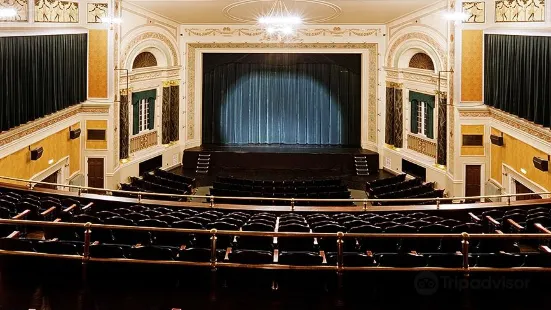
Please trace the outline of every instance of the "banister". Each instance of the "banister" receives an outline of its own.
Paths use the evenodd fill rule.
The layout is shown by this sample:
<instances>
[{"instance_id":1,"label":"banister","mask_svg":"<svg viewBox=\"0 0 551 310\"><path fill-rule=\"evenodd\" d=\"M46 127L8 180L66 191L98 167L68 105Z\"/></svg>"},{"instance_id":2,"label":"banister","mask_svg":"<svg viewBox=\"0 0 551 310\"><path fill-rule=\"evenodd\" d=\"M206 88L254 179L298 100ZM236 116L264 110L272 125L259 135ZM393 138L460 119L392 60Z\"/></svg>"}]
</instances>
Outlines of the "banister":
<instances>
[{"instance_id":1,"label":"banister","mask_svg":"<svg viewBox=\"0 0 551 310\"><path fill-rule=\"evenodd\" d=\"M547 234L551 234L551 231L543 226L541 223L537 223L533 225L537 228L536 229L543 233Z\"/></svg>"}]
</instances>

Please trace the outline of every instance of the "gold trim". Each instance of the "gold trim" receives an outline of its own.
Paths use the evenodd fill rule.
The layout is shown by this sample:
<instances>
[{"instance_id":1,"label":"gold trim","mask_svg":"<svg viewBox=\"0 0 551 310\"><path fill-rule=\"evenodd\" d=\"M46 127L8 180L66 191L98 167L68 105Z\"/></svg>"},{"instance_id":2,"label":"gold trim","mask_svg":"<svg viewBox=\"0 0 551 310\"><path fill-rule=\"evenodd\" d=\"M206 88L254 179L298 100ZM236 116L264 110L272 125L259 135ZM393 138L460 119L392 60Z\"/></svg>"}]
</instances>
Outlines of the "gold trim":
<instances>
[{"instance_id":1,"label":"gold trim","mask_svg":"<svg viewBox=\"0 0 551 310\"><path fill-rule=\"evenodd\" d=\"M388 81L386 83L387 87L393 88L397 88L399 89L403 88L403 83L399 83Z\"/></svg>"},{"instance_id":2,"label":"gold trim","mask_svg":"<svg viewBox=\"0 0 551 310\"><path fill-rule=\"evenodd\" d=\"M365 29L353 28L355 29L343 29L340 27L333 27L332 29L326 28L304 29L297 29L296 31L298 35L307 37L326 36L335 36L339 37L344 36L352 37L355 36L363 37L372 36L377 36L381 33L380 29L371 28ZM192 28L186 28L184 31L188 37L197 36L201 37L210 36L238 36L257 37L261 37L265 35L265 31L263 29L255 28L241 28L233 29L229 27L225 27L221 28L208 28L204 29Z\"/></svg>"},{"instance_id":3,"label":"gold trim","mask_svg":"<svg viewBox=\"0 0 551 310\"><path fill-rule=\"evenodd\" d=\"M437 151L436 143L432 141L426 140L414 135L408 134L408 146L407 144L408 149L415 151L424 155L429 156L433 158L436 158L436 149Z\"/></svg>"},{"instance_id":4,"label":"gold trim","mask_svg":"<svg viewBox=\"0 0 551 310\"><path fill-rule=\"evenodd\" d=\"M120 89L120 95L124 95L123 96L127 95L127 90L125 87L124 89ZM130 93L130 95L133 91L133 87L129 87L131 88L128 88L128 93Z\"/></svg>"},{"instance_id":5,"label":"gold trim","mask_svg":"<svg viewBox=\"0 0 551 310\"><path fill-rule=\"evenodd\" d=\"M178 86L180 81L181 80L171 80L169 81L163 81L162 84L163 82L163 87L176 86Z\"/></svg>"},{"instance_id":6,"label":"gold trim","mask_svg":"<svg viewBox=\"0 0 551 310\"><path fill-rule=\"evenodd\" d=\"M350 49L369 50L368 94L368 142L377 143L377 96L378 74L378 43L188 43L186 48L187 58L187 108L187 138L191 140L195 138L195 80L196 74L195 70L196 54L196 49L256 49L260 48L271 49L281 48L286 49Z\"/></svg>"}]
</instances>

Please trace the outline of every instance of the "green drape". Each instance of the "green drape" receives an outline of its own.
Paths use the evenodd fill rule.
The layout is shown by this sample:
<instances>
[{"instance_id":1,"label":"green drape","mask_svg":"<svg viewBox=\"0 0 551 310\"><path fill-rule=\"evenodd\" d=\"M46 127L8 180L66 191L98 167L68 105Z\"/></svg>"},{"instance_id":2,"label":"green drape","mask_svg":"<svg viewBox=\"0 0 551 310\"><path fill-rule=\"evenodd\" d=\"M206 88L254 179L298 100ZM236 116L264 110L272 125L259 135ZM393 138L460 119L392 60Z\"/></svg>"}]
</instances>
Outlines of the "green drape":
<instances>
[{"instance_id":1,"label":"green drape","mask_svg":"<svg viewBox=\"0 0 551 310\"><path fill-rule=\"evenodd\" d=\"M410 90L410 101L412 101L412 121L414 120L413 115L415 112L415 126L412 122L412 132L418 133L417 122L417 106L420 102L424 102L427 106L425 118L425 130L424 134L429 138L434 139L434 116L435 100L435 96L430 95L416 92ZM413 110L413 102L416 101L415 110Z\"/></svg>"},{"instance_id":2,"label":"green drape","mask_svg":"<svg viewBox=\"0 0 551 310\"><path fill-rule=\"evenodd\" d=\"M149 115L148 121L149 125L148 129L154 129L154 118L156 93L156 89L149 90L140 92L132 93L133 117L133 135L139 134L139 102L144 99L148 101Z\"/></svg>"},{"instance_id":3,"label":"green drape","mask_svg":"<svg viewBox=\"0 0 551 310\"><path fill-rule=\"evenodd\" d=\"M0 37L0 132L7 130L80 103L87 100L87 34L65 34L61 35L19 36Z\"/></svg>"},{"instance_id":4,"label":"green drape","mask_svg":"<svg viewBox=\"0 0 551 310\"><path fill-rule=\"evenodd\" d=\"M411 115L410 119L411 127L411 132L414 133L418 133L418 102L416 99L412 99L414 100L411 100L411 110L410 108Z\"/></svg>"},{"instance_id":5,"label":"green drape","mask_svg":"<svg viewBox=\"0 0 551 310\"><path fill-rule=\"evenodd\" d=\"M484 57L484 100L485 104L547 127L551 127L551 37L544 36L505 35L488 34L485 36Z\"/></svg>"}]
</instances>

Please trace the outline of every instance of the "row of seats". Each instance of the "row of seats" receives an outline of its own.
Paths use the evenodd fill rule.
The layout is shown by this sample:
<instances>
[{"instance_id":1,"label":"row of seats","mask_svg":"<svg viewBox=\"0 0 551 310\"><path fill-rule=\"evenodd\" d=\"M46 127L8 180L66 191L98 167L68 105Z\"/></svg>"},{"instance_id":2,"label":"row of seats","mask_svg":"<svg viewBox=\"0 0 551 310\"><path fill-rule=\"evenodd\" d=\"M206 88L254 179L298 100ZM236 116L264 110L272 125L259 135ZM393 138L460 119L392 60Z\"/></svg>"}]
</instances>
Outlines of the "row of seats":
<instances>
[{"instance_id":1,"label":"row of seats","mask_svg":"<svg viewBox=\"0 0 551 310\"><path fill-rule=\"evenodd\" d=\"M366 193L370 199L407 199L434 198L443 198L444 192L443 190L434 190L434 183L427 183L423 184L421 180L417 178L406 180L406 174L400 174L395 176L368 182L366 182ZM393 202L377 201L371 204L379 206L388 205L411 205L434 204L436 200L427 200L425 201L401 201Z\"/></svg>"},{"instance_id":2,"label":"row of seats","mask_svg":"<svg viewBox=\"0 0 551 310\"><path fill-rule=\"evenodd\" d=\"M408 253L367 253L343 252L343 265L353 267L361 266L368 267L432 267L459 268L463 267L463 255L459 253L431 253L421 254L412 252ZM95 258L124 258L128 259L209 262L211 258L210 248L176 248L153 246L136 246L105 244L92 244L90 248L90 257ZM312 252L283 251L275 253L271 251L261 250L249 250L245 249L228 252L218 251L216 256L219 262L227 262L249 264L317 265L337 265L337 252L320 253ZM509 268L518 267L551 267L551 254L544 252L533 252L524 254L502 253L469 254L469 267L477 267ZM83 244L78 243L55 241L39 241L28 239L20 239L0 238L0 248L7 250L33 252L66 255L83 255Z\"/></svg>"},{"instance_id":3,"label":"row of seats","mask_svg":"<svg viewBox=\"0 0 551 310\"><path fill-rule=\"evenodd\" d=\"M350 192L344 184L338 179L300 180L274 181L241 179L229 177L219 177L210 190L210 195L216 196L235 197L291 198L314 199L350 199ZM260 205L289 205L290 201L266 200L261 201L257 200L227 199L217 199L218 202L227 203L249 204ZM320 206L324 205L341 206L347 206L352 205L352 202L296 202L295 205L309 205Z\"/></svg>"},{"instance_id":4,"label":"row of seats","mask_svg":"<svg viewBox=\"0 0 551 310\"><path fill-rule=\"evenodd\" d=\"M120 189L124 191L171 194L184 195L192 194L194 188L196 183L195 179L171 173L157 168L156 170L145 173L141 178L131 177L130 180L130 184L126 183L120 183ZM169 200L182 201L183 199L177 197L167 196L162 197L158 196L143 194L141 198L164 200ZM138 195L123 193L114 193L115 196L135 198Z\"/></svg>"}]
</instances>

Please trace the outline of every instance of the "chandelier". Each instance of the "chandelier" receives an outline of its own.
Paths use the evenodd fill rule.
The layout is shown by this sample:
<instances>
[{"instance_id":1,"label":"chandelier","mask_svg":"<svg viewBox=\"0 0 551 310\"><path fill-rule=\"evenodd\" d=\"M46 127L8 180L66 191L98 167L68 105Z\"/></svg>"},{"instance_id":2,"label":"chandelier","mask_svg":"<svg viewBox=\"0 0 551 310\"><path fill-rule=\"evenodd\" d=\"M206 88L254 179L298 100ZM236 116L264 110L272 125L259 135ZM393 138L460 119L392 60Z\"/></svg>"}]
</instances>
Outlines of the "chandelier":
<instances>
[{"instance_id":1,"label":"chandelier","mask_svg":"<svg viewBox=\"0 0 551 310\"><path fill-rule=\"evenodd\" d=\"M274 37L281 41L286 39L295 35L296 27L302 23L302 20L300 16L290 14L282 0L276 0L269 11L267 15L259 17L258 22L264 29L268 37Z\"/></svg>"}]
</instances>

